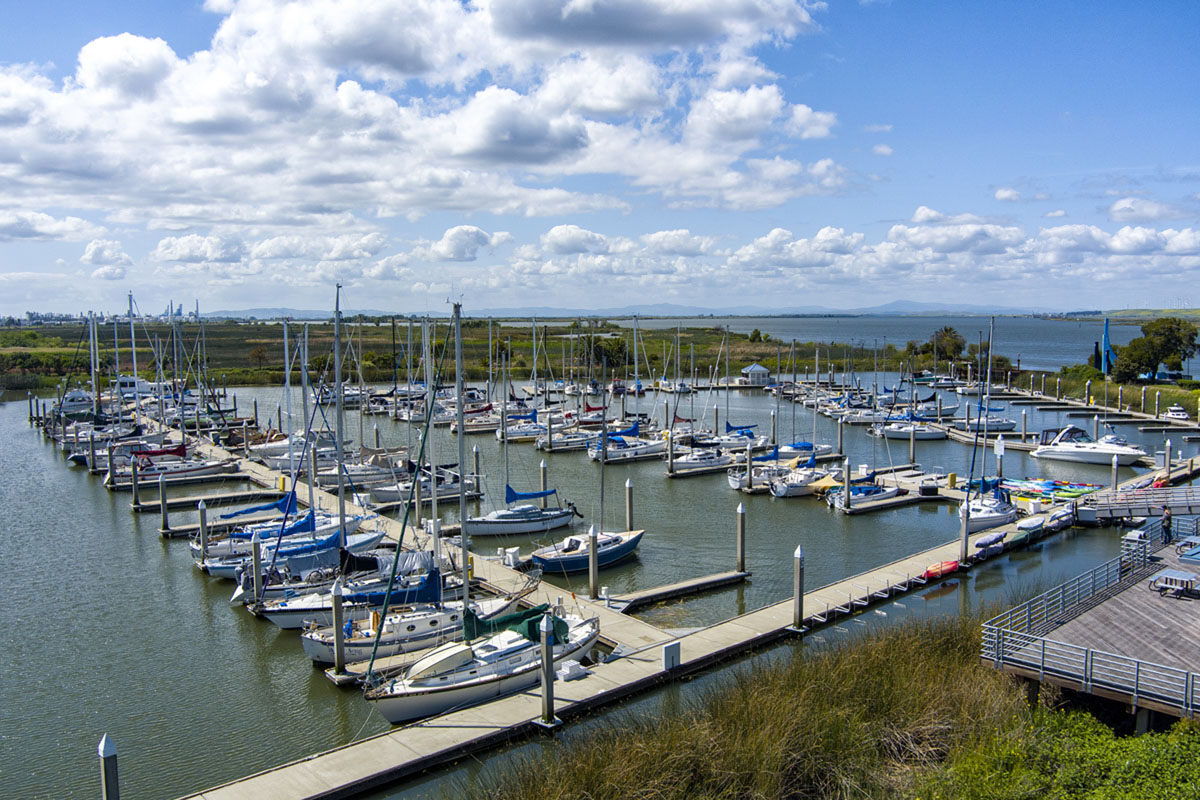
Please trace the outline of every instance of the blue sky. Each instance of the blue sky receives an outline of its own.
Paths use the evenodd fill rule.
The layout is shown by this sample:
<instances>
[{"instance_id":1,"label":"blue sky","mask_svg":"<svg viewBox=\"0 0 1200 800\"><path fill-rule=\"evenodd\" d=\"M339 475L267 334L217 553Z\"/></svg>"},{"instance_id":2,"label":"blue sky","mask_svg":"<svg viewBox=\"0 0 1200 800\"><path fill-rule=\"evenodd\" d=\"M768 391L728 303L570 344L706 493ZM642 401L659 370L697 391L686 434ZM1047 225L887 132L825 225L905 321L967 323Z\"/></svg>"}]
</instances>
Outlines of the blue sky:
<instances>
[{"instance_id":1,"label":"blue sky","mask_svg":"<svg viewBox=\"0 0 1200 800\"><path fill-rule=\"evenodd\" d=\"M1200 58L1189 39L1200 27L1200 7L1193 3L798 3L787 0L482 0L469 4L438 0L209 0L199 3L22 4L7 11L0 37L0 311L120 309L129 290L148 311L175 300L211 309L329 306L334 281L344 282L347 307L440 311L452 293L470 309L535 305L604 307L646 302L727 305L859 307L903 299L1056 308L1195 305L1200 253Z\"/></svg>"}]
</instances>

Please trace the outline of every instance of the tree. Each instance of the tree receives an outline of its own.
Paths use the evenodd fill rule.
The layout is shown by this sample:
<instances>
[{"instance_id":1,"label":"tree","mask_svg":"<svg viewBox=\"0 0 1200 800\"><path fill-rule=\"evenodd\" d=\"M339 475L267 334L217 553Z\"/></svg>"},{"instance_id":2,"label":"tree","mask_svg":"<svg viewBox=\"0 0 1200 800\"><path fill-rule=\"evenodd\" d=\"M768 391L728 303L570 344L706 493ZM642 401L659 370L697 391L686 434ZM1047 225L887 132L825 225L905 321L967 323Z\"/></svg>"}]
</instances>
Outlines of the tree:
<instances>
[{"instance_id":1,"label":"tree","mask_svg":"<svg viewBox=\"0 0 1200 800\"><path fill-rule=\"evenodd\" d=\"M755 328L750 334L748 340L749 342L754 343L760 342L764 339L759 329Z\"/></svg>"},{"instance_id":2,"label":"tree","mask_svg":"<svg viewBox=\"0 0 1200 800\"><path fill-rule=\"evenodd\" d=\"M1113 378L1121 382L1135 381L1139 374L1154 374L1160 363L1165 363L1169 369L1181 369L1183 359L1189 358L1197 352L1197 326L1182 319L1168 316L1142 325L1143 336L1137 338L1118 350L1117 359L1113 367Z\"/></svg>"},{"instance_id":3,"label":"tree","mask_svg":"<svg viewBox=\"0 0 1200 800\"><path fill-rule=\"evenodd\" d=\"M260 368L264 367L268 358L266 347L260 345L251 350L249 354L249 358L250 362Z\"/></svg>"}]
</instances>

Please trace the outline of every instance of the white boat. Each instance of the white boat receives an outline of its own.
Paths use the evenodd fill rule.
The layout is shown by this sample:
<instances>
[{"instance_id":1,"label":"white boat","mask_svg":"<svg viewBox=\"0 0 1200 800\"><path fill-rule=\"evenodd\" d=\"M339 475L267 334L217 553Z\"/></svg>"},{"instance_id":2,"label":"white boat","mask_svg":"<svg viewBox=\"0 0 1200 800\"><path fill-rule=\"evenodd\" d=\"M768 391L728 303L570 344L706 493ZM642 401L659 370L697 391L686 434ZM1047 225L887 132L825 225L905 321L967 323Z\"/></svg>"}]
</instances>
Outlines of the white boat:
<instances>
[{"instance_id":1,"label":"white boat","mask_svg":"<svg viewBox=\"0 0 1200 800\"><path fill-rule=\"evenodd\" d=\"M175 478L203 476L238 471L237 459L211 460L173 457L154 460L145 456L137 456L128 468L112 470L105 479L114 483L132 480L132 467L135 462L138 468L138 483L156 480L161 476L168 479Z\"/></svg>"},{"instance_id":2,"label":"white boat","mask_svg":"<svg viewBox=\"0 0 1200 800\"><path fill-rule=\"evenodd\" d=\"M616 462L646 459L660 456L666 454L667 444L665 439L648 439L628 437L610 436L606 438L608 443L605 449L604 460L609 463ZM588 448L588 456L593 460L598 462L601 458L601 450L598 441Z\"/></svg>"},{"instance_id":3,"label":"white boat","mask_svg":"<svg viewBox=\"0 0 1200 800\"><path fill-rule=\"evenodd\" d=\"M277 552L280 557L311 553L323 549L336 549L336 542L330 543L328 536L325 541L309 539L303 542L284 540L277 548L274 541L268 540L260 544L263 564L269 564L273 554ZM249 567L252 563L252 555L234 556L223 558L212 557L196 565L211 576L236 581L239 572ZM352 553L361 553L374 549L382 541L385 531L379 530L371 532L355 533L347 536L344 549Z\"/></svg>"},{"instance_id":4,"label":"white boat","mask_svg":"<svg viewBox=\"0 0 1200 800\"><path fill-rule=\"evenodd\" d=\"M1036 458L1106 465L1111 464L1115 456L1119 466L1129 466L1146 457L1147 453L1141 448L1127 444L1119 437L1111 435L1095 440L1079 427L1069 425L1059 430L1048 430L1042 432L1042 444L1031 454Z\"/></svg>"},{"instance_id":5,"label":"white boat","mask_svg":"<svg viewBox=\"0 0 1200 800\"><path fill-rule=\"evenodd\" d=\"M322 432L312 436L306 437L302 434L295 434L290 436L280 435L269 441L249 446L248 450L252 458L283 457L284 465L290 449L296 459L309 450L314 442L319 449L332 448L334 444L332 433Z\"/></svg>"},{"instance_id":6,"label":"white boat","mask_svg":"<svg viewBox=\"0 0 1200 800\"><path fill-rule=\"evenodd\" d=\"M962 418L955 420L955 428L975 432L986 431L990 433L1011 431L1015 429L1017 424L1015 420L992 415L981 418L975 416L968 421Z\"/></svg>"},{"instance_id":7,"label":"white boat","mask_svg":"<svg viewBox=\"0 0 1200 800\"><path fill-rule=\"evenodd\" d=\"M851 484L848 505L852 509L868 503L897 496L899 492L898 486L881 486L873 484ZM832 508L842 511L846 506L842 496L845 490L844 485L829 490L825 495L826 503Z\"/></svg>"},{"instance_id":8,"label":"white boat","mask_svg":"<svg viewBox=\"0 0 1200 800\"><path fill-rule=\"evenodd\" d=\"M396 724L471 706L535 686L540 678L541 648L536 631L541 616L540 612L528 614L523 624L527 635L510 629L501 630L473 644L458 642L439 646L412 665L404 676L367 690L365 696L388 722ZM555 641L551 649L554 665L569 660L582 660L589 654L599 635L599 620L566 617L557 619Z\"/></svg>"},{"instance_id":9,"label":"white boat","mask_svg":"<svg viewBox=\"0 0 1200 800\"><path fill-rule=\"evenodd\" d=\"M719 448L707 447L694 447L690 451L674 457L673 465L675 469L682 470L724 466L734 462L733 456Z\"/></svg>"},{"instance_id":10,"label":"white boat","mask_svg":"<svg viewBox=\"0 0 1200 800\"><path fill-rule=\"evenodd\" d=\"M400 481L369 486L369 496L372 503L387 503L408 502L412 488L412 478ZM457 473L439 468L437 482L437 496L439 500L444 499L457 498L460 490L460 477ZM432 498L432 484L427 467L420 478L420 498L422 503L430 503ZM475 478L469 477L463 481L462 489L470 494L476 491Z\"/></svg>"},{"instance_id":11,"label":"white boat","mask_svg":"<svg viewBox=\"0 0 1200 800\"><path fill-rule=\"evenodd\" d=\"M275 547L288 548L324 540L333 532L339 529L339 519L337 515L324 512L310 512L297 519L293 517L286 526L283 517L244 526L223 537L215 537L208 543L207 558L214 559L246 556L252 553L253 536L257 532L261 543L271 548ZM359 515L346 518L346 535L355 534L367 518ZM190 540L190 551L195 559L201 559L201 544L197 537Z\"/></svg>"},{"instance_id":12,"label":"white boat","mask_svg":"<svg viewBox=\"0 0 1200 800\"><path fill-rule=\"evenodd\" d=\"M348 630L342 632L343 653L346 663L365 661L372 657L385 657L424 649L445 643L453 638L462 639L462 601L453 601L443 604L425 604L392 609L383 619L378 612L371 612L369 616L349 623ZM306 655L316 664L334 663L335 632L332 627L313 626L301 633L301 644ZM471 605L476 615L484 619L514 611L519 604L520 595L474 600Z\"/></svg>"},{"instance_id":13,"label":"white boat","mask_svg":"<svg viewBox=\"0 0 1200 800\"><path fill-rule=\"evenodd\" d=\"M1164 418L1174 420L1186 421L1190 419L1190 417L1185 408L1181 405L1177 404L1172 404L1164 414Z\"/></svg>"},{"instance_id":14,"label":"white boat","mask_svg":"<svg viewBox=\"0 0 1200 800\"><path fill-rule=\"evenodd\" d=\"M483 516L466 518L463 527L468 536L487 536L523 534L544 532L568 525L578 513L573 505L568 503L567 507L550 507L543 509L533 504L525 504L494 510Z\"/></svg>"},{"instance_id":15,"label":"white boat","mask_svg":"<svg viewBox=\"0 0 1200 800\"><path fill-rule=\"evenodd\" d=\"M960 520L969 507L968 533L972 533L1011 523L1017 519L1019 511L1006 497L993 493L991 494L977 495L960 505L959 514Z\"/></svg>"},{"instance_id":16,"label":"white boat","mask_svg":"<svg viewBox=\"0 0 1200 800\"><path fill-rule=\"evenodd\" d=\"M815 444L811 442L798 441L790 444L780 445L779 450L779 455L781 458L808 457L814 455L820 456L828 454L832 452L834 446L827 444Z\"/></svg>"},{"instance_id":17,"label":"white boat","mask_svg":"<svg viewBox=\"0 0 1200 800\"><path fill-rule=\"evenodd\" d=\"M912 422L894 422L884 425L873 426L869 433L884 438L906 440L913 438L917 440L936 440L948 438L945 431L931 426L926 423Z\"/></svg>"},{"instance_id":18,"label":"white boat","mask_svg":"<svg viewBox=\"0 0 1200 800\"><path fill-rule=\"evenodd\" d=\"M755 487L763 486L789 473L792 468L786 463L761 463L752 465L750 476ZM750 485L745 465L731 468L727 471L728 483L731 489L740 490L748 489Z\"/></svg>"},{"instance_id":19,"label":"white boat","mask_svg":"<svg viewBox=\"0 0 1200 800\"><path fill-rule=\"evenodd\" d=\"M88 392L81 389L74 389L65 393L61 400L52 406L51 413L56 416L82 413L91 411L93 407L93 396Z\"/></svg>"},{"instance_id":20,"label":"white boat","mask_svg":"<svg viewBox=\"0 0 1200 800\"><path fill-rule=\"evenodd\" d=\"M770 486L772 495L779 497L795 497L811 495L814 491L813 484L827 477L830 473L826 470L813 467L797 467L781 477L771 481Z\"/></svg>"},{"instance_id":21,"label":"white boat","mask_svg":"<svg viewBox=\"0 0 1200 800\"><path fill-rule=\"evenodd\" d=\"M461 579L459 575L444 575L435 568L421 574L398 575L388 591L389 578L358 584L350 583L344 586L342 608L345 620L350 621L369 618L372 611L381 608L386 597L390 596L389 604L396 606L436 602L444 596L461 597ZM332 595L329 590L269 601L249 610L283 629L298 629L307 627L314 622L320 627L332 624Z\"/></svg>"}]
</instances>

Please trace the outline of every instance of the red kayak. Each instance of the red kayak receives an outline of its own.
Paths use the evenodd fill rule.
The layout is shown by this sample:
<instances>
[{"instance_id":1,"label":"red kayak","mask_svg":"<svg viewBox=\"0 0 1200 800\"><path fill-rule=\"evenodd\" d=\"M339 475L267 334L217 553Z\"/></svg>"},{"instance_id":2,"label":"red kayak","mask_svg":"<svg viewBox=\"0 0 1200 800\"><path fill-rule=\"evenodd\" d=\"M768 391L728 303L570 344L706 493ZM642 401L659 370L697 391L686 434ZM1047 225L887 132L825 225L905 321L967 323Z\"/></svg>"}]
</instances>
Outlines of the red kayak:
<instances>
[{"instance_id":1,"label":"red kayak","mask_svg":"<svg viewBox=\"0 0 1200 800\"><path fill-rule=\"evenodd\" d=\"M933 579L940 578L955 572L959 569L959 563L956 559L931 564L923 574L922 577L926 579Z\"/></svg>"}]
</instances>

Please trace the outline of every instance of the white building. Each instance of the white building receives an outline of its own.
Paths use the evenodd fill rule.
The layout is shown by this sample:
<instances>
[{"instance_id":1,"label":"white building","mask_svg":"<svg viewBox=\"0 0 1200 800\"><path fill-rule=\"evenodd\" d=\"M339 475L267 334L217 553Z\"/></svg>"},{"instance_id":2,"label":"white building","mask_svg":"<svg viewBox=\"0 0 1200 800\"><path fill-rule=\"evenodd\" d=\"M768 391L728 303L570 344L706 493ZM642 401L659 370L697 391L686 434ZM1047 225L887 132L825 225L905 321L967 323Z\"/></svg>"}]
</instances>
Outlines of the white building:
<instances>
[{"instance_id":1,"label":"white building","mask_svg":"<svg viewBox=\"0 0 1200 800\"><path fill-rule=\"evenodd\" d=\"M769 369L755 362L741 370L743 384L753 386L764 386L768 384L771 378Z\"/></svg>"}]
</instances>

